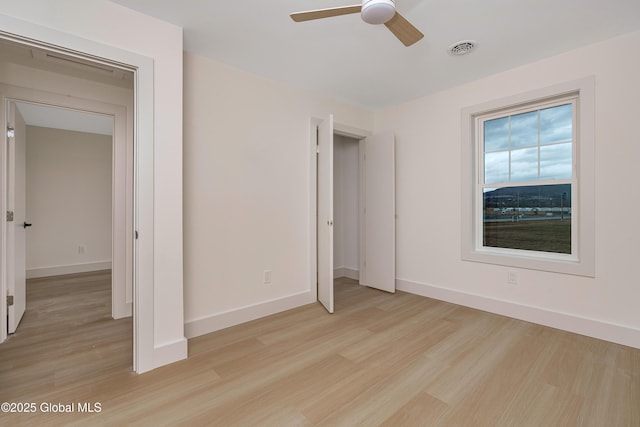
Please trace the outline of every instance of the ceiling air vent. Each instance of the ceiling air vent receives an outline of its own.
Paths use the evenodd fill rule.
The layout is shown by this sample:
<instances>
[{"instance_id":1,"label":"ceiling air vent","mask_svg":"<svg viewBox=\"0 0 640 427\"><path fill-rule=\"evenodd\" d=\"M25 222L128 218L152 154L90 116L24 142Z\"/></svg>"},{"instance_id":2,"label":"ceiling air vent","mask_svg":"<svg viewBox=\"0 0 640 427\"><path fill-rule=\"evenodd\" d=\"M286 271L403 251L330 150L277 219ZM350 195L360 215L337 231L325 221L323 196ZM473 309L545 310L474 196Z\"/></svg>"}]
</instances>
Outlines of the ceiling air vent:
<instances>
[{"instance_id":1,"label":"ceiling air vent","mask_svg":"<svg viewBox=\"0 0 640 427\"><path fill-rule=\"evenodd\" d=\"M453 56L459 56L467 54L471 52L477 45L476 41L470 40L466 40L455 43L448 48L448 53Z\"/></svg>"}]
</instances>

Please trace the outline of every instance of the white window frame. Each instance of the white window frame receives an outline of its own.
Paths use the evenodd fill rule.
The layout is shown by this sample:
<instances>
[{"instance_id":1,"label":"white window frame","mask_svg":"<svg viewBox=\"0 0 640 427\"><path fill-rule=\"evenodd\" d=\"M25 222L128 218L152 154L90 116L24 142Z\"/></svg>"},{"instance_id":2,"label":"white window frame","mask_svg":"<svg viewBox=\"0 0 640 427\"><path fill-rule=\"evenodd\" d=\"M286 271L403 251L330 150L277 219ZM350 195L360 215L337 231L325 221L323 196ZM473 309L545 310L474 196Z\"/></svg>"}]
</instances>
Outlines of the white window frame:
<instances>
[{"instance_id":1,"label":"white window frame","mask_svg":"<svg viewBox=\"0 0 640 427\"><path fill-rule=\"evenodd\" d=\"M474 204L476 211L476 250L480 252L493 253L501 255L512 255L548 259L557 259L573 261L577 261L577 226L579 214L578 210L572 211L571 220L571 253L567 254L483 246L484 228L483 212L484 210L482 189L487 188L521 187L561 184L571 184L572 203L579 204L578 190L579 186L576 173L577 122L578 102L579 96L576 92L567 96L537 102L506 110L493 111L489 113L475 116L475 133L477 152L477 168L478 174L476 188L474 192L475 199ZM484 183L485 169L485 155L483 130L485 122L496 119L568 104L572 104L572 178L557 180L545 180L515 181ZM510 148L506 150L511 153L514 149ZM540 149L539 143L536 148ZM511 166L509 170L511 175Z\"/></svg>"},{"instance_id":2,"label":"white window frame","mask_svg":"<svg viewBox=\"0 0 640 427\"><path fill-rule=\"evenodd\" d=\"M461 118L462 162L462 219L462 260L591 277L595 277L595 114L595 77L581 79L469 107L463 109ZM542 108L543 103L568 103L571 97L575 97L574 111L573 164L572 191L572 254L566 254L487 247L483 247L483 201L479 190L484 182L484 152L482 144L482 136L478 135L480 118L485 121L488 116L501 117ZM568 181L543 180L533 183L528 181L525 185L564 183ZM515 181L512 186L521 185Z\"/></svg>"}]
</instances>

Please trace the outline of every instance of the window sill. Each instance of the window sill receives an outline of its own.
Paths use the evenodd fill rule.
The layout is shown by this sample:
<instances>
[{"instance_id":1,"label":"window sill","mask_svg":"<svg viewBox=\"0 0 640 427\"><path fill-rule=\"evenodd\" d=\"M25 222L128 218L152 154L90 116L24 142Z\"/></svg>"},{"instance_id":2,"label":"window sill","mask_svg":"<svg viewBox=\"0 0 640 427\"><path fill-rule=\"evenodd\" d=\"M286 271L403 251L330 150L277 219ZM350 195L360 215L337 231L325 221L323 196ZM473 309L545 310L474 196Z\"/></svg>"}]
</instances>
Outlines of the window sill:
<instances>
[{"instance_id":1,"label":"window sill","mask_svg":"<svg viewBox=\"0 0 640 427\"><path fill-rule=\"evenodd\" d=\"M520 268L552 272L557 273L589 277L595 277L595 271L594 264L579 260L573 259L569 255L565 259L553 258L549 256L529 256L513 254L498 253L491 251L471 250L473 251L465 251L462 255L462 259L465 261L499 265L516 268Z\"/></svg>"}]
</instances>

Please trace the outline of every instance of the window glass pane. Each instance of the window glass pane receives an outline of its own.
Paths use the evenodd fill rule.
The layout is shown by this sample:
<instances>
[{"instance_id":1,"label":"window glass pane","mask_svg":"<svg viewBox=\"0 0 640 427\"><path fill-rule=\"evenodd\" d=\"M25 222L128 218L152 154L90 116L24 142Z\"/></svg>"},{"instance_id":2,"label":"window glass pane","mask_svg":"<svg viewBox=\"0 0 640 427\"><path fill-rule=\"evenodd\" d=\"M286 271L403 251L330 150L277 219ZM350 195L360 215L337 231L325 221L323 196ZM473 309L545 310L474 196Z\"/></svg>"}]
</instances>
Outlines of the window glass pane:
<instances>
[{"instance_id":1,"label":"window glass pane","mask_svg":"<svg viewBox=\"0 0 640 427\"><path fill-rule=\"evenodd\" d=\"M495 189L486 189L483 194L483 246L488 247L516 249L567 254L571 254L571 184L546 185L515 187L507 187Z\"/></svg>"},{"instance_id":2,"label":"window glass pane","mask_svg":"<svg viewBox=\"0 0 640 427\"><path fill-rule=\"evenodd\" d=\"M510 129L511 135L511 148L538 146L538 111L534 111L532 112L511 116L511 122Z\"/></svg>"},{"instance_id":3,"label":"window glass pane","mask_svg":"<svg viewBox=\"0 0 640 427\"><path fill-rule=\"evenodd\" d=\"M514 150L511 151L511 182L518 182L534 180L538 180L538 147L530 148Z\"/></svg>"},{"instance_id":4,"label":"window glass pane","mask_svg":"<svg viewBox=\"0 0 640 427\"><path fill-rule=\"evenodd\" d=\"M487 183L508 182L509 178L509 151L502 151L504 152L489 153L485 154L485 171L484 182Z\"/></svg>"},{"instance_id":5,"label":"window glass pane","mask_svg":"<svg viewBox=\"0 0 640 427\"><path fill-rule=\"evenodd\" d=\"M500 119L489 120L484 122L484 148L485 152L490 152L508 149L509 145L509 117L499 118Z\"/></svg>"},{"instance_id":6,"label":"window glass pane","mask_svg":"<svg viewBox=\"0 0 640 427\"><path fill-rule=\"evenodd\" d=\"M572 143L564 143L540 147L540 179L570 179L572 176Z\"/></svg>"},{"instance_id":7,"label":"window glass pane","mask_svg":"<svg viewBox=\"0 0 640 427\"><path fill-rule=\"evenodd\" d=\"M566 104L555 107L540 110L540 144L548 144L558 142L572 141L572 104Z\"/></svg>"}]
</instances>

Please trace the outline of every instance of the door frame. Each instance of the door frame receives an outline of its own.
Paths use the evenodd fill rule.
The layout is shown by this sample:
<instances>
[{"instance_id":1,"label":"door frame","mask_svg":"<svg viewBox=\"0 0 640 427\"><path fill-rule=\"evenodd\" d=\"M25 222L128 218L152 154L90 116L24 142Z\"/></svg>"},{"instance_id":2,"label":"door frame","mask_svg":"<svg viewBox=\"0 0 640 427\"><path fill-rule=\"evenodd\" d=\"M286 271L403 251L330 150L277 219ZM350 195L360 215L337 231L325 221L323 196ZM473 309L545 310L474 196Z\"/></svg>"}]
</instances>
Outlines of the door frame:
<instances>
[{"instance_id":1,"label":"door frame","mask_svg":"<svg viewBox=\"0 0 640 427\"><path fill-rule=\"evenodd\" d=\"M156 364L154 357L154 314L153 310L154 292L154 148L154 106L153 102L154 68L152 59L139 54L10 17L0 16L0 39L38 48L96 63L134 72L134 85L133 198L132 206L133 226L136 235L131 256L133 268L133 371L140 373L153 369ZM6 182L4 165L0 177L0 188L3 194L0 198L0 268L5 272L6 254L6 199L5 194ZM7 286L3 276L0 281L0 344L6 339L6 306L4 302ZM6 128L6 116L3 111L0 118L3 132ZM2 138L2 151L6 150L6 138ZM0 165L5 163L5 155L1 154Z\"/></svg>"},{"instance_id":2,"label":"door frame","mask_svg":"<svg viewBox=\"0 0 640 427\"><path fill-rule=\"evenodd\" d=\"M317 283L318 267L317 232L318 232L317 203L317 136L316 129L325 119L313 117L310 120L309 136L310 147L310 222L310 252L309 263L310 267L309 288L312 296L317 299L318 281ZM334 120L334 135L339 135L355 139L359 141L361 156L362 154L362 140L372 135L372 132L341 123ZM363 238L361 233L360 244L360 267L362 271L364 258L363 249ZM359 222L361 228L364 220L362 208L359 208ZM363 168L361 167L359 173L359 186L362 186L362 178ZM362 188L359 188L359 199L360 206L363 206L362 201Z\"/></svg>"},{"instance_id":3,"label":"door frame","mask_svg":"<svg viewBox=\"0 0 640 427\"><path fill-rule=\"evenodd\" d=\"M133 164L132 160L133 150L133 140L127 134L126 123L128 122L126 106L105 103L97 100L85 99L3 84L0 83L0 97L5 108L9 102L35 104L53 108L60 108L77 111L93 113L111 117L113 121L111 179L112 193L111 250L112 255L111 314L114 319L132 316L132 306L133 264L131 256L133 249L133 225L132 211L133 197L132 190Z\"/></svg>"}]
</instances>

